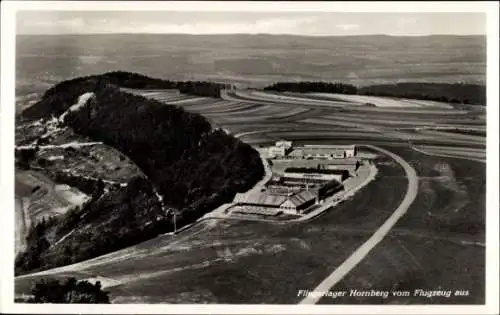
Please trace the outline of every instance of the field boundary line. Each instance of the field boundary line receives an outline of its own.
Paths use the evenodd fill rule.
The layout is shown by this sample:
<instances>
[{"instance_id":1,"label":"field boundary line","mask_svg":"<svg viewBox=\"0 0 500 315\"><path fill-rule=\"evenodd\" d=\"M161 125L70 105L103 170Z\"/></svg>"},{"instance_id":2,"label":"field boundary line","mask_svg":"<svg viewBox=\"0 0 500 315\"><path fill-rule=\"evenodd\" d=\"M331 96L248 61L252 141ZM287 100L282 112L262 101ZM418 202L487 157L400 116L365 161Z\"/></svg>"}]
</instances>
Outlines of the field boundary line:
<instances>
[{"instance_id":1,"label":"field boundary line","mask_svg":"<svg viewBox=\"0 0 500 315\"><path fill-rule=\"evenodd\" d=\"M469 160L484 163L486 163L486 161L484 160L473 158L466 157L462 156L456 156L452 155L444 154L431 153L424 150L420 149L415 146L412 145L411 148L412 149L416 151L425 155L431 156L442 157L454 158L461 159Z\"/></svg>"},{"instance_id":2,"label":"field boundary line","mask_svg":"<svg viewBox=\"0 0 500 315\"><path fill-rule=\"evenodd\" d=\"M318 292L327 292L340 281L366 257L369 253L389 232L397 222L406 212L416 198L418 190L418 178L416 172L411 165L406 162L403 158L391 152L372 145L363 145L383 153L391 157L402 166L408 179L408 187L404 199L398 207L393 213L372 235L372 236L359 247L339 266L316 287L311 291ZM300 301L299 304L316 304L322 298L322 294L312 294Z\"/></svg>"}]
</instances>

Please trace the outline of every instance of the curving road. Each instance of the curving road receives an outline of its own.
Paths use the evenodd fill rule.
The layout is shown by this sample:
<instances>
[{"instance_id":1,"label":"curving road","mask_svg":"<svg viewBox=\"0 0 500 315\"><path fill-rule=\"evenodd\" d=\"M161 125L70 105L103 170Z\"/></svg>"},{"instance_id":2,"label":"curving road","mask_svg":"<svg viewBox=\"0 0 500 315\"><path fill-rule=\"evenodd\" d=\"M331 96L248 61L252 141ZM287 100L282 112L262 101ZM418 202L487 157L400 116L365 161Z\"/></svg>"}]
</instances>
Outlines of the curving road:
<instances>
[{"instance_id":1,"label":"curving road","mask_svg":"<svg viewBox=\"0 0 500 315\"><path fill-rule=\"evenodd\" d=\"M408 179L408 186L406 194L403 200L399 206L387 220L377 229L373 235L354 252L336 269L316 287L313 291L320 292L327 292L345 276L360 262L365 258L368 254L389 232L396 223L406 212L417 196L418 188L418 178L415 170L403 159L399 156L389 151L370 145L365 145L370 148L379 151L391 157L403 167ZM312 294L302 300L299 304L315 304L322 298L322 294Z\"/></svg>"}]
</instances>

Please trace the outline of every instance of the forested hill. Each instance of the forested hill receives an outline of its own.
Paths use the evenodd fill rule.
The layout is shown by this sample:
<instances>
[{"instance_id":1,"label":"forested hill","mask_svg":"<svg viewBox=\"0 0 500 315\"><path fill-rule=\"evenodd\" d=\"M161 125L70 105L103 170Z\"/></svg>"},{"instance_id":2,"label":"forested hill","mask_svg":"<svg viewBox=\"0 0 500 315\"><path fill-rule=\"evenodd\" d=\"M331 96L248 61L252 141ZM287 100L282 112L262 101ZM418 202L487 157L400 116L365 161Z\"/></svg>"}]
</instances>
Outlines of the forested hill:
<instances>
[{"instance_id":1,"label":"forested hill","mask_svg":"<svg viewBox=\"0 0 500 315\"><path fill-rule=\"evenodd\" d=\"M70 127L77 133L116 148L133 160L142 170L148 178L135 178L127 187L114 189L105 195L98 195L81 209L76 209L33 228L28 239L28 249L16 258L16 274L25 273L31 271L50 268L87 259L143 241L159 234L173 231L172 210L177 210L177 228L189 224L220 205L231 201L236 193L248 190L264 176L264 170L258 152L248 145L218 129L214 130L202 115L187 112L180 108L123 92L119 88L122 76L132 79L126 82L128 88L142 81L134 81L138 76L123 73L119 76L109 75L81 78L63 82L46 92L44 99L22 114L32 119L57 116L76 102L78 96L86 92L94 92L95 97L77 111L70 111L63 120L63 125ZM168 81L156 81L145 78L142 87L166 86ZM168 212L162 210L152 187L156 188L162 196Z\"/></svg>"},{"instance_id":2,"label":"forested hill","mask_svg":"<svg viewBox=\"0 0 500 315\"><path fill-rule=\"evenodd\" d=\"M358 94L364 95L383 96L396 97L437 101L452 103L456 103L478 105L486 105L486 86L477 84L468 84L456 83L452 84L446 83L414 83L409 82L405 83L389 84L367 86L358 89Z\"/></svg>"},{"instance_id":3,"label":"forested hill","mask_svg":"<svg viewBox=\"0 0 500 315\"><path fill-rule=\"evenodd\" d=\"M220 90L228 86L213 82L195 81L173 81L149 77L140 74L121 71L114 71L98 75L94 75L83 77L79 77L61 82L48 89L37 103L23 111L22 116L25 119L37 119L52 115L58 116L71 106L81 94L108 86L113 86L137 89L178 89L181 93L211 97L220 97Z\"/></svg>"},{"instance_id":4,"label":"forested hill","mask_svg":"<svg viewBox=\"0 0 500 315\"><path fill-rule=\"evenodd\" d=\"M486 105L486 85L457 83L452 84L448 83L431 83L409 82L392 84L372 85L359 88L353 85L340 83L318 82L279 82L263 88L263 90L285 92L297 92L301 93L314 92L331 93L352 94L393 97L415 99L437 101L460 104Z\"/></svg>"}]
</instances>

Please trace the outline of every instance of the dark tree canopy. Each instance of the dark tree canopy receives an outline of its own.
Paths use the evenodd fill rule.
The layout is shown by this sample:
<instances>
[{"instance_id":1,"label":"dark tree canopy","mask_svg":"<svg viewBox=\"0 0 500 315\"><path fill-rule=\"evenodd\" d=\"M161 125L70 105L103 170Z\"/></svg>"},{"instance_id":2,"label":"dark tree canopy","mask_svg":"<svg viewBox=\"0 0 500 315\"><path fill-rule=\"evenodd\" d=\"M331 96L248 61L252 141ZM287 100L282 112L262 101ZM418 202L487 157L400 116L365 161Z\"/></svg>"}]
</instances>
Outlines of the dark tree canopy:
<instances>
[{"instance_id":1,"label":"dark tree canopy","mask_svg":"<svg viewBox=\"0 0 500 315\"><path fill-rule=\"evenodd\" d=\"M364 95L395 97L426 100L454 103L458 103L476 105L486 105L486 85L457 83L453 84L445 83L413 83L409 82L407 83L388 84L380 85L375 85L359 88L357 93Z\"/></svg>"},{"instance_id":2,"label":"dark tree canopy","mask_svg":"<svg viewBox=\"0 0 500 315\"><path fill-rule=\"evenodd\" d=\"M30 303L62 303L103 304L110 304L109 293L102 290L101 283L98 281L94 284L87 281L78 281L72 277L67 279L63 284L56 280L51 279L47 280L43 279L33 285L32 290L33 298L27 301Z\"/></svg>"},{"instance_id":3,"label":"dark tree canopy","mask_svg":"<svg viewBox=\"0 0 500 315\"><path fill-rule=\"evenodd\" d=\"M297 92L301 93L314 92L328 93L351 94L379 96L416 99L455 103L478 105L486 105L486 86L477 84L455 83L456 84L444 83L426 83L414 82L391 84L372 85L364 87L357 87L349 84L322 82L278 82L264 88L267 91L290 92ZM374 106L374 104L366 103L365 106Z\"/></svg>"},{"instance_id":4,"label":"dark tree canopy","mask_svg":"<svg viewBox=\"0 0 500 315\"><path fill-rule=\"evenodd\" d=\"M155 78L151 78L141 74L122 71L114 71L98 75L94 75L67 80L57 84L46 91L40 101L23 111L22 118L31 120L43 118L52 115L57 117L77 101L79 96L87 92L94 92L113 87L119 87L135 89L178 89L181 93L202 96L220 98L220 90L228 87L227 85L218 83L201 81L173 81Z\"/></svg>"},{"instance_id":5,"label":"dark tree canopy","mask_svg":"<svg viewBox=\"0 0 500 315\"><path fill-rule=\"evenodd\" d=\"M264 90L268 91L289 92L297 92L301 93L312 92L333 93L348 94L356 94L357 90L356 86L351 85L342 83L318 82L279 82L264 88Z\"/></svg>"},{"instance_id":6,"label":"dark tree canopy","mask_svg":"<svg viewBox=\"0 0 500 315\"><path fill-rule=\"evenodd\" d=\"M16 149L15 153L16 161L17 166L23 169L29 169L30 162L34 159L35 159L38 148L36 147L34 148L20 149Z\"/></svg>"}]
</instances>

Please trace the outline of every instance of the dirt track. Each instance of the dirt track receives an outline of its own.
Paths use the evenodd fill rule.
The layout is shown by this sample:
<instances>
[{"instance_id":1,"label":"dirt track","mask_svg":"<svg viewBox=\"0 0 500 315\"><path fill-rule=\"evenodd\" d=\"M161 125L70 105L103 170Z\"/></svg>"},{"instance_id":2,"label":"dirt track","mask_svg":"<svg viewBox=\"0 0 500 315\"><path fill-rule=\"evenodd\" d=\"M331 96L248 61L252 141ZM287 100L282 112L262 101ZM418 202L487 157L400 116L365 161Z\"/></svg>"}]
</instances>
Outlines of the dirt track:
<instances>
[{"instance_id":1,"label":"dirt track","mask_svg":"<svg viewBox=\"0 0 500 315\"><path fill-rule=\"evenodd\" d=\"M312 291L321 292L327 292L359 263L365 258L368 254L390 231L396 223L406 212L417 196L418 188L418 178L414 169L403 159L397 155L389 151L373 146L368 146L371 148L390 156L404 168L408 181L408 187L405 197L399 206L380 228L378 228L374 234L346 260L331 274ZM323 297L319 295L310 295L302 300L300 304L315 304Z\"/></svg>"}]
</instances>

